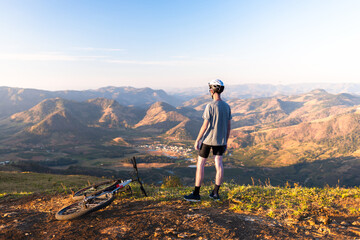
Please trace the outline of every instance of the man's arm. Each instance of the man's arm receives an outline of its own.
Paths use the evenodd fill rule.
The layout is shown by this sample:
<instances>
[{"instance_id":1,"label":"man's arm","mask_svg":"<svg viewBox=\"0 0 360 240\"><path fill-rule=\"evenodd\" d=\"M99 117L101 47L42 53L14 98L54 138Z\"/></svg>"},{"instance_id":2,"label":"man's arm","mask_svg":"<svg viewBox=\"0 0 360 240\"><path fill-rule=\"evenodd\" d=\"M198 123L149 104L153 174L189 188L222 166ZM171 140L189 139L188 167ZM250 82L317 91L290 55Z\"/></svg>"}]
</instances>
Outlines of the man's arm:
<instances>
[{"instance_id":1,"label":"man's arm","mask_svg":"<svg viewBox=\"0 0 360 240\"><path fill-rule=\"evenodd\" d=\"M201 127L197 138L195 142L194 146L196 150L200 150L200 141L204 134L209 124L209 121L205 119L204 120L204 121Z\"/></svg>"},{"instance_id":2,"label":"man's arm","mask_svg":"<svg viewBox=\"0 0 360 240\"><path fill-rule=\"evenodd\" d=\"M230 135L231 125L231 120L229 120L228 123L227 131L226 142L228 141Z\"/></svg>"}]
</instances>

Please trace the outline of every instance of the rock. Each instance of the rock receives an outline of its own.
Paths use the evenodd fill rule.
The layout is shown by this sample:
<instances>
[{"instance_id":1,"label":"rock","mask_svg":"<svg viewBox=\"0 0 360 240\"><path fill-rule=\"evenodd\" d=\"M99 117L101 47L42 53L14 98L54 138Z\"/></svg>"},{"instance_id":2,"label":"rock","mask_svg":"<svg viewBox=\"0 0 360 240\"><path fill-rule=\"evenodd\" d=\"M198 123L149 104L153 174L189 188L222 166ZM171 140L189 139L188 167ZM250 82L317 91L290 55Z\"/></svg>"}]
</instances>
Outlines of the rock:
<instances>
[{"instance_id":1,"label":"rock","mask_svg":"<svg viewBox=\"0 0 360 240\"><path fill-rule=\"evenodd\" d=\"M339 224L343 226L348 226L349 224L347 222L343 221Z\"/></svg>"},{"instance_id":2,"label":"rock","mask_svg":"<svg viewBox=\"0 0 360 240\"><path fill-rule=\"evenodd\" d=\"M6 213L2 216L5 217L10 217L17 214L15 213L17 212L9 212L11 213Z\"/></svg>"},{"instance_id":3,"label":"rock","mask_svg":"<svg viewBox=\"0 0 360 240\"><path fill-rule=\"evenodd\" d=\"M169 229L165 229L164 232L165 234L169 234L169 233L173 234L177 234L177 233L174 228L167 228Z\"/></svg>"},{"instance_id":4,"label":"rock","mask_svg":"<svg viewBox=\"0 0 360 240\"><path fill-rule=\"evenodd\" d=\"M198 208L190 208L189 210L190 212L195 211L201 210Z\"/></svg>"},{"instance_id":5,"label":"rock","mask_svg":"<svg viewBox=\"0 0 360 240\"><path fill-rule=\"evenodd\" d=\"M250 217L245 217L245 219L244 220L249 222L253 222L256 220Z\"/></svg>"},{"instance_id":6,"label":"rock","mask_svg":"<svg viewBox=\"0 0 360 240\"><path fill-rule=\"evenodd\" d=\"M329 233L332 231L326 227L319 227L318 230L318 232L325 234Z\"/></svg>"},{"instance_id":7,"label":"rock","mask_svg":"<svg viewBox=\"0 0 360 240\"><path fill-rule=\"evenodd\" d=\"M109 227L101 230L100 233L102 234L106 234L111 235L118 234L122 235L126 234L127 231L129 231L129 228L125 226L117 226L113 227Z\"/></svg>"},{"instance_id":8,"label":"rock","mask_svg":"<svg viewBox=\"0 0 360 240\"><path fill-rule=\"evenodd\" d=\"M187 238L187 234L185 233L181 233L177 235L179 238Z\"/></svg>"},{"instance_id":9,"label":"rock","mask_svg":"<svg viewBox=\"0 0 360 240\"><path fill-rule=\"evenodd\" d=\"M356 235L360 235L360 231L359 231L358 227L349 227L348 229L352 232L356 234Z\"/></svg>"},{"instance_id":10,"label":"rock","mask_svg":"<svg viewBox=\"0 0 360 240\"><path fill-rule=\"evenodd\" d=\"M194 237L198 234L192 233L180 233L176 236L180 237L178 238L187 239L192 237Z\"/></svg>"},{"instance_id":11,"label":"rock","mask_svg":"<svg viewBox=\"0 0 360 240\"><path fill-rule=\"evenodd\" d=\"M199 214L187 214L186 217L188 218L195 219L201 217L201 215Z\"/></svg>"},{"instance_id":12,"label":"rock","mask_svg":"<svg viewBox=\"0 0 360 240\"><path fill-rule=\"evenodd\" d=\"M325 224L323 225L328 225L330 222L330 220L328 216L319 216L317 220L318 220L318 222Z\"/></svg>"},{"instance_id":13,"label":"rock","mask_svg":"<svg viewBox=\"0 0 360 240\"><path fill-rule=\"evenodd\" d=\"M355 221L351 224L354 226L360 226L360 222L359 221Z\"/></svg>"},{"instance_id":14,"label":"rock","mask_svg":"<svg viewBox=\"0 0 360 240\"><path fill-rule=\"evenodd\" d=\"M312 218L308 220L308 224L311 226L317 225L316 224L316 223L314 219Z\"/></svg>"}]
</instances>

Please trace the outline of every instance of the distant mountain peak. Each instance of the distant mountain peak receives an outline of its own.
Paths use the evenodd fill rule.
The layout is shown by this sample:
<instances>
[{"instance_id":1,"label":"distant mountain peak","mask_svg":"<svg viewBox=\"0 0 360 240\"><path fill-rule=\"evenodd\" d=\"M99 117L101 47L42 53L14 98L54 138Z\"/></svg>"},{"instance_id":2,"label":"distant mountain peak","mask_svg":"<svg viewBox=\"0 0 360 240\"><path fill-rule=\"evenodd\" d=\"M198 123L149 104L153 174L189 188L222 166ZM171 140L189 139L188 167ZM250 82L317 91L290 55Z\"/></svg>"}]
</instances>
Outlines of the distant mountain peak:
<instances>
[{"instance_id":1,"label":"distant mountain peak","mask_svg":"<svg viewBox=\"0 0 360 240\"><path fill-rule=\"evenodd\" d=\"M163 102L157 102L153 104L152 104L149 109L149 110L158 108L162 108L163 110L170 111L176 110L177 109L173 106L167 103Z\"/></svg>"},{"instance_id":2,"label":"distant mountain peak","mask_svg":"<svg viewBox=\"0 0 360 240\"><path fill-rule=\"evenodd\" d=\"M50 114L44 119L38 123L29 128L28 132L33 133L39 135L47 135L56 132L78 132L83 131L86 127L82 124L75 118L66 110L64 109L65 110L60 110Z\"/></svg>"},{"instance_id":3,"label":"distant mountain peak","mask_svg":"<svg viewBox=\"0 0 360 240\"><path fill-rule=\"evenodd\" d=\"M315 89L310 92L310 94L319 95L329 94L328 93L326 90L322 89L318 88L320 89Z\"/></svg>"},{"instance_id":4,"label":"distant mountain peak","mask_svg":"<svg viewBox=\"0 0 360 240\"><path fill-rule=\"evenodd\" d=\"M137 127L154 125L161 123L172 123L169 125L174 125L172 124L176 122L178 123L185 120L188 120L188 118L180 113L179 110L169 104L168 104L164 102L157 102L153 104L152 104L149 109L148 109L144 118L138 123L134 126L137 128Z\"/></svg>"}]
</instances>

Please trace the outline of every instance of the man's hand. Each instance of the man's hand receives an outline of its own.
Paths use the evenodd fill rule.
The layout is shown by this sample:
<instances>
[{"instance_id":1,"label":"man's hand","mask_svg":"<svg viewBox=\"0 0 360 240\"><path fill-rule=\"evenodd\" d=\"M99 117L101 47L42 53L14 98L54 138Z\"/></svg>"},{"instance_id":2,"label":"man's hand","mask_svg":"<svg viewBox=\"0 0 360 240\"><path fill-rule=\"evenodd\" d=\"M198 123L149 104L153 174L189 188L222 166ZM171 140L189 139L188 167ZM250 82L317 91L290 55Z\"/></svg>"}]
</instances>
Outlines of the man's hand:
<instances>
[{"instance_id":1,"label":"man's hand","mask_svg":"<svg viewBox=\"0 0 360 240\"><path fill-rule=\"evenodd\" d=\"M197 138L194 144L194 148L197 150L201 150L200 149L202 143L202 140L201 140L209 124L209 120L204 119L204 121L200 130Z\"/></svg>"},{"instance_id":2,"label":"man's hand","mask_svg":"<svg viewBox=\"0 0 360 240\"><path fill-rule=\"evenodd\" d=\"M201 144L202 142L200 140L196 140L194 144L194 148L197 150L200 150Z\"/></svg>"}]
</instances>

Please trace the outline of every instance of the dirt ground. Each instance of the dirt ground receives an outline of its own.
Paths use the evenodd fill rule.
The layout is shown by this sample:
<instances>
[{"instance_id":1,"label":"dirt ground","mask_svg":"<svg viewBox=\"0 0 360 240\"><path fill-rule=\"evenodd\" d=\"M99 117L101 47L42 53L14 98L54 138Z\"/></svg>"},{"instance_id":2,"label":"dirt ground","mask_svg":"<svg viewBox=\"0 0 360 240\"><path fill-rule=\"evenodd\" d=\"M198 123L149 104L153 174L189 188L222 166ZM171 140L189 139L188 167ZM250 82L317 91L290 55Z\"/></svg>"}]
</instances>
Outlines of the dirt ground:
<instances>
[{"instance_id":1,"label":"dirt ground","mask_svg":"<svg viewBox=\"0 0 360 240\"><path fill-rule=\"evenodd\" d=\"M325 235L280 223L268 218L237 213L228 210L227 202L214 207L206 207L180 200L164 202L157 201L125 199L117 198L111 205L104 209L71 221L59 221L55 219L55 213L63 206L73 202L71 196L59 195L46 195L35 194L15 200L6 199L0 200L0 239L360 239L357 234L352 231L338 229L331 234Z\"/></svg>"}]
</instances>

